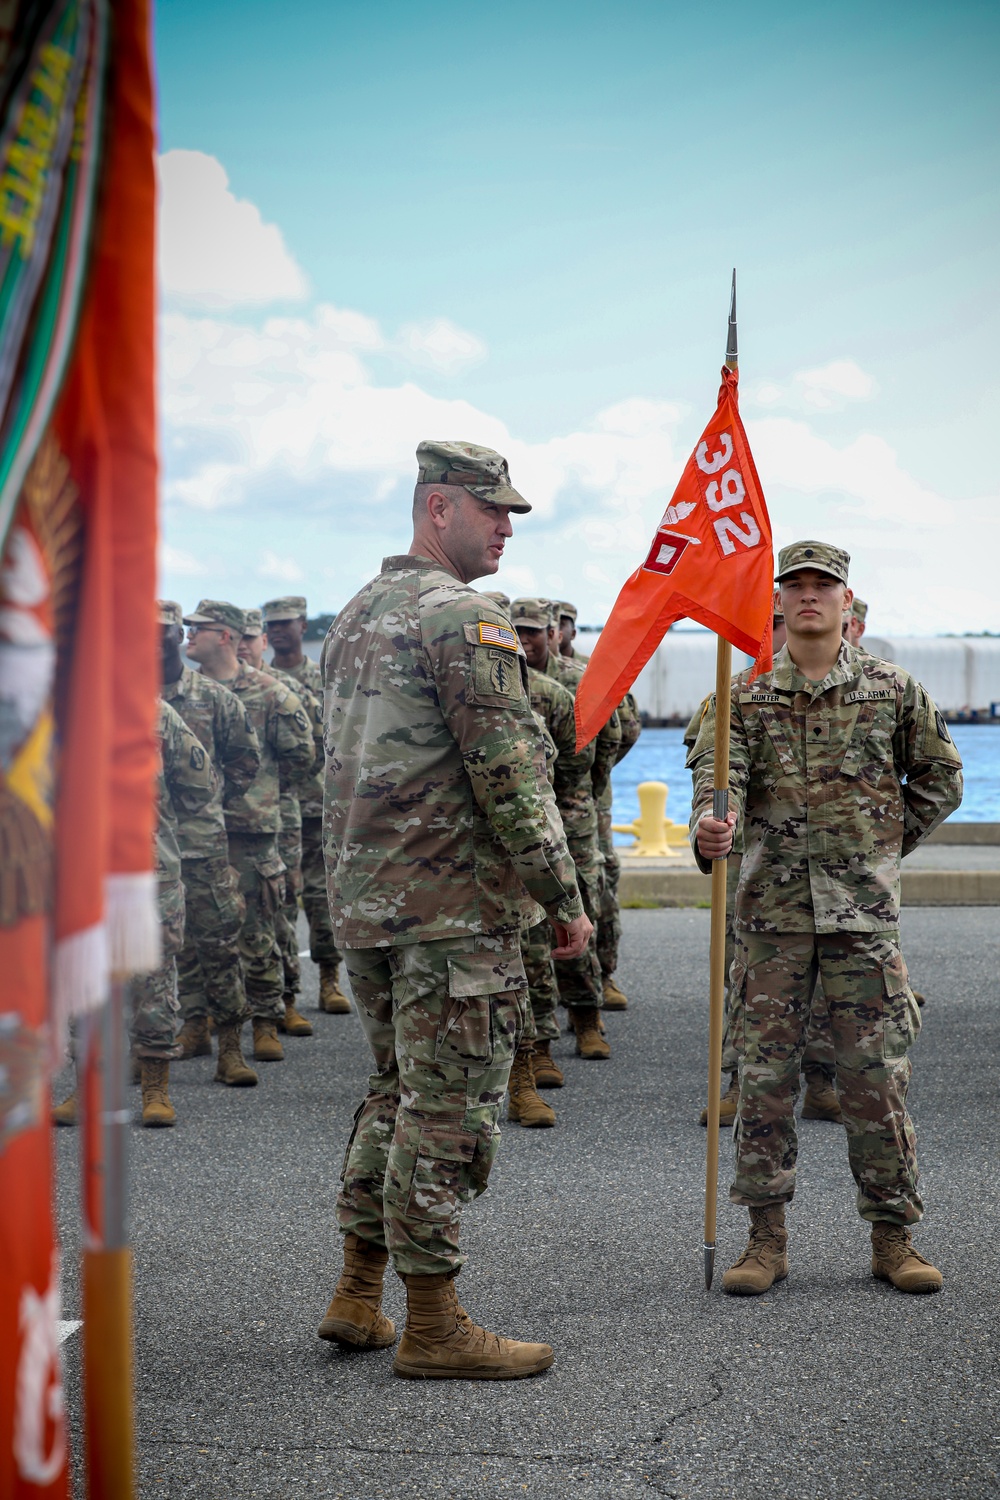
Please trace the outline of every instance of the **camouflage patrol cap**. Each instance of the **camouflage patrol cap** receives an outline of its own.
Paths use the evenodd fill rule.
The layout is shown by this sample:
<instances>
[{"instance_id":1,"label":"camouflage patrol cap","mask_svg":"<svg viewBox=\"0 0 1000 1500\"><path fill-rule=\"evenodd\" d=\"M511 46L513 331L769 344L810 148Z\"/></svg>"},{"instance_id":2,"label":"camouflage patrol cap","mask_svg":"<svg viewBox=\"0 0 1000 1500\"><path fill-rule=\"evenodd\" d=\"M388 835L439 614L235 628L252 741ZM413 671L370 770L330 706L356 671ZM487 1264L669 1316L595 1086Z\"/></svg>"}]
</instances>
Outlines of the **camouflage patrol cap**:
<instances>
[{"instance_id":1,"label":"camouflage patrol cap","mask_svg":"<svg viewBox=\"0 0 1000 1500\"><path fill-rule=\"evenodd\" d=\"M183 622L183 614L181 605L177 601L169 600L157 600L157 606L160 625L170 625L181 626Z\"/></svg>"},{"instance_id":2,"label":"camouflage patrol cap","mask_svg":"<svg viewBox=\"0 0 1000 1500\"><path fill-rule=\"evenodd\" d=\"M831 575L846 585L848 581L849 553L831 544L815 541L801 541L780 549L776 581L781 582L794 572L810 569Z\"/></svg>"},{"instance_id":3,"label":"camouflage patrol cap","mask_svg":"<svg viewBox=\"0 0 1000 1500\"><path fill-rule=\"evenodd\" d=\"M244 611L230 602L202 598L192 614L183 617L183 624L188 625L214 625L223 626L240 635L245 633L244 627L245 623Z\"/></svg>"},{"instance_id":4,"label":"camouflage patrol cap","mask_svg":"<svg viewBox=\"0 0 1000 1500\"><path fill-rule=\"evenodd\" d=\"M575 623L578 617L578 611L575 605L567 601L557 601L555 606L559 620L565 617L570 618Z\"/></svg>"},{"instance_id":5,"label":"camouflage patrol cap","mask_svg":"<svg viewBox=\"0 0 1000 1500\"><path fill-rule=\"evenodd\" d=\"M242 635L255 637L264 634L264 624L262 610L255 608L244 610L244 626Z\"/></svg>"},{"instance_id":6,"label":"camouflage patrol cap","mask_svg":"<svg viewBox=\"0 0 1000 1500\"><path fill-rule=\"evenodd\" d=\"M511 601L508 595L500 591L482 591L482 597L488 599L498 605L504 612L509 613L511 608Z\"/></svg>"},{"instance_id":7,"label":"camouflage patrol cap","mask_svg":"<svg viewBox=\"0 0 1000 1500\"><path fill-rule=\"evenodd\" d=\"M852 603L850 612L861 624L865 623L868 610L868 606L866 602L855 595Z\"/></svg>"},{"instance_id":8,"label":"camouflage patrol cap","mask_svg":"<svg viewBox=\"0 0 1000 1500\"><path fill-rule=\"evenodd\" d=\"M513 600L510 611L510 618L515 627L522 626L526 628L547 630L551 623L551 608L549 601L539 598L526 597Z\"/></svg>"},{"instance_id":9,"label":"camouflage patrol cap","mask_svg":"<svg viewBox=\"0 0 1000 1500\"><path fill-rule=\"evenodd\" d=\"M505 506L516 512L525 513L533 508L511 485L507 460L493 450L470 443L424 440L417 446L418 483L436 483L462 486L479 501Z\"/></svg>"},{"instance_id":10,"label":"camouflage patrol cap","mask_svg":"<svg viewBox=\"0 0 1000 1500\"><path fill-rule=\"evenodd\" d=\"M266 623L287 621L305 617L307 613L307 602L304 596L285 596L267 602L262 606L263 622Z\"/></svg>"}]
</instances>

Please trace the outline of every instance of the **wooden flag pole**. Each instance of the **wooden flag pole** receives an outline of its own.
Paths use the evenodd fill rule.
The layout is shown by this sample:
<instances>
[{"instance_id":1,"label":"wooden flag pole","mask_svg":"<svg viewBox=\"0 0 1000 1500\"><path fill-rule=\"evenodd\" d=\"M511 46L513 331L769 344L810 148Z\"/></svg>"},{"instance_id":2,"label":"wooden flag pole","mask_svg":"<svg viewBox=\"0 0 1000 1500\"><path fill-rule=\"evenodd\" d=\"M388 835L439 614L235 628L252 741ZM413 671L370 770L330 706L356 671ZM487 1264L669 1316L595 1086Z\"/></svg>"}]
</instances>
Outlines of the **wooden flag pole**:
<instances>
[{"instance_id":1,"label":"wooden flag pole","mask_svg":"<svg viewBox=\"0 0 1000 1500\"><path fill-rule=\"evenodd\" d=\"M710 958L706 1184L704 1222L704 1269L706 1289L710 1289L713 1283L716 1241L722 1040L725 984L726 906L728 858L724 856L714 860L712 870ZM732 670L732 648L728 641L719 635L717 642L713 799L713 818L726 820L729 802L730 688ZM727 368L737 369L736 274L733 270L726 361Z\"/></svg>"}]
</instances>

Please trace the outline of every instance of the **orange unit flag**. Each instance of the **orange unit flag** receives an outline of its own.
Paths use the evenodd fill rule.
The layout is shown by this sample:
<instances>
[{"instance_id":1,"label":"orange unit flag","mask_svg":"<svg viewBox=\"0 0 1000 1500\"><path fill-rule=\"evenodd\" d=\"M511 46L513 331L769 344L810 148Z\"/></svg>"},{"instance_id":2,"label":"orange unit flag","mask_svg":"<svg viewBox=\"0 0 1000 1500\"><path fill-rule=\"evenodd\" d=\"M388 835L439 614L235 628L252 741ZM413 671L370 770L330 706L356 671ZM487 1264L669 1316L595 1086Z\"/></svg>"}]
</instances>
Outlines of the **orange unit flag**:
<instances>
[{"instance_id":1,"label":"orange unit flag","mask_svg":"<svg viewBox=\"0 0 1000 1500\"><path fill-rule=\"evenodd\" d=\"M577 748L587 744L608 720L672 624L684 617L700 622L755 659L754 675L770 669L773 583L773 547L768 512L738 408L738 373L724 366L717 408L687 463L642 564L625 583L583 675L576 694Z\"/></svg>"}]
</instances>

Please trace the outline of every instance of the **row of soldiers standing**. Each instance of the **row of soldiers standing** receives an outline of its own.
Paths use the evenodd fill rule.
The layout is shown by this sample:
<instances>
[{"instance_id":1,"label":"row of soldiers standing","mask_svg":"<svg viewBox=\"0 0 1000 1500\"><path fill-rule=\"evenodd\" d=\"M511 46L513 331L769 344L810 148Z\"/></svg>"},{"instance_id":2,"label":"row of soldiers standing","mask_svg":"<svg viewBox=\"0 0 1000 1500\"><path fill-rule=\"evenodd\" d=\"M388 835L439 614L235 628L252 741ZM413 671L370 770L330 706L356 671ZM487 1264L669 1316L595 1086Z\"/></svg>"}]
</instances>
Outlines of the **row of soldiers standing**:
<instances>
[{"instance_id":1,"label":"row of soldiers standing","mask_svg":"<svg viewBox=\"0 0 1000 1500\"><path fill-rule=\"evenodd\" d=\"M307 601L294 595L246 611L227 601L205 599L186 617L175 601L160 601L163 684L156 725L161 761L155 858L163 939L163 963L154 973L132 979L132 1057L141 1082L144 1125L172 1125L177 1117L169 1093L169 1063L212 1053L210 1027L217 1037L216 1081L231 1087L255 1086L259 1076L243 1055L242 1029L250 1020L254 1061L277 1062L285 1057L280 1034L306 1036L314 1029L298 1006L301 985L297 928L299 894L309 922L311 957L320 969L320 1010L342 1014L351 1008L339 985L339 961L326 894L322 844L323 718L320 670L303 652ZM53 1111L56 1124L76 1123L75 1093ZM264 669L264 649L271 644L276 660ZM180 653L186 625L188 663Z\"/></svg>"},{"instance_id":2,"label":"row of soldiers standing","mask_svg":"<svg viewBox=\"0 0 1000 1500\"><path fill-rule=\"evenodd\" d=\"M323 857L323 685L320 667L305 654L306 599L290 595L247 610L226 601L205 599L186 617L177 601L159 601L163 682L157 724L160 758L156 860L163 944L161 968L132 980L132 1055L145 1126L173 1125L177 1115L169 1095L169 1063L212 1054L212 1030L217 1038L216 1081L231 1087L255 1086L259 1076L243 1053L242 1027L251 1021L253 1062L279 1062L285 1055L280 1035L309 1036L314 1026L300 1010L301 980L297 925L300 898L310 926L310 956L319 968L319 1010L344 1014L352 1008L339 983L340 960L329 912ZM547 767L596 935L580 958L553 963L551 926L545 920L521 940L533 1012L511 1073L509 1118L527 1127L552 1126L556 1115L536 1090L563 1087L566 1078L550 1050L560 1033L556 1004L565 1004L579 1055L589 1061L611 1057L601 1010L627 1008L627 998L615 980L621 929L617 896L619 867L611 829L611 769L637 740L641 722L631 694L594 744L577 753L573 696L587 660L575 650L577 610L572 603L489 595L509 610L529 660L531 704L544 734ZM76 1124L74 1093L53 1111L57 1124Z\"/></svg>"}]
</instances>

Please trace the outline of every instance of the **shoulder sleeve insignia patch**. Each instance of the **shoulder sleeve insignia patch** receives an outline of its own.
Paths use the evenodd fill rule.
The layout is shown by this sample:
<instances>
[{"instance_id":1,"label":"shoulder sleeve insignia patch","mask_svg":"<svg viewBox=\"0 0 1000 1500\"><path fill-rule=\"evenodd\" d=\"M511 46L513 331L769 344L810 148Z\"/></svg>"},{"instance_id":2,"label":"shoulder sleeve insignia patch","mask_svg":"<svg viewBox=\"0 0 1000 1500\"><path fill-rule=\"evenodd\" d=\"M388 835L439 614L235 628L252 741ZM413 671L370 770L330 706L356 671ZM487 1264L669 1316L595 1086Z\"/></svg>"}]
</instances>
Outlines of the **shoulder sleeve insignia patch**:
<instances>
[{"instance_id":1,"label":"shoulder sleeve insignia patch","mask_svg":"<svg viewBox=\"0 0 1000 1500\"><path fill-rule=\"evenodd\" d=\"M489 622L480 621L478 624L479 640L481 644L502 647L516 652L519 647L518 637L514 631L508 628Z\"/></svg>"}]
</instances>

